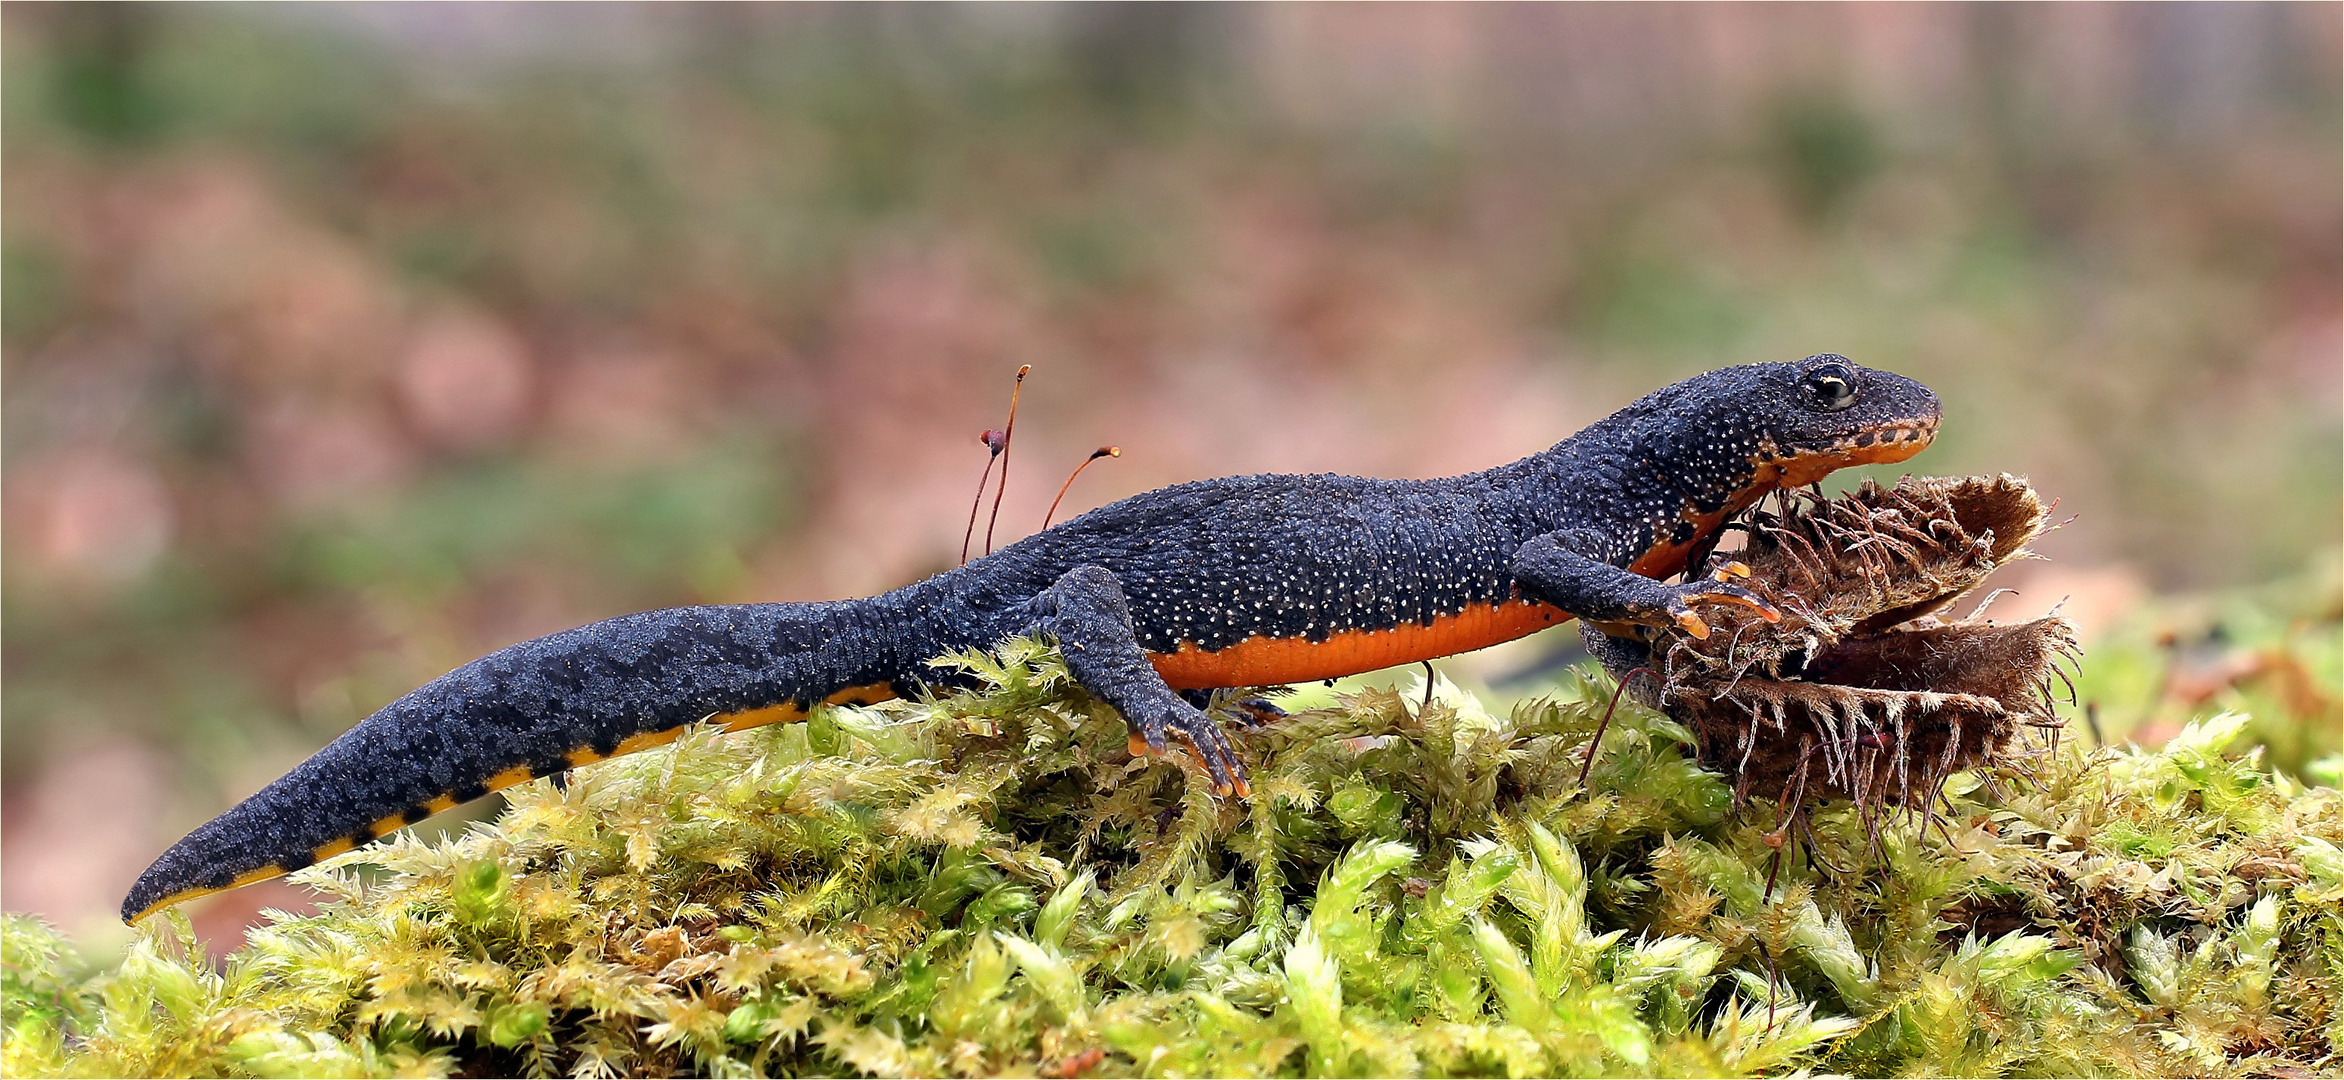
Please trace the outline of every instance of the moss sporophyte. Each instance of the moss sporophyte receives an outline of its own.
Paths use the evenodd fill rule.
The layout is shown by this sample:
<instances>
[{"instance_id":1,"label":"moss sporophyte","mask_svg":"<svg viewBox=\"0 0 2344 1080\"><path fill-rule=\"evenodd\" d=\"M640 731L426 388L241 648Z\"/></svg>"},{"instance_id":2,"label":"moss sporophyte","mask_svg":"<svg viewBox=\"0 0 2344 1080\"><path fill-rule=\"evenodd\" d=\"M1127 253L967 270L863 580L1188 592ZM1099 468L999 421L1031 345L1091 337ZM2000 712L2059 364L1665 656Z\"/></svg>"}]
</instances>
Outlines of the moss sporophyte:
<instances>
[{"instance_id":1,"label":"moss sporophyte","mask_svg":"<svg viewBox=\"0 0 2344 1080\"><path fill-rule=\"evenodd\" d=\"M1362 691L1241 734L1255 763L1251 800L1219 800L1194 764L1130 756L1121 717L1074 685L1056 648L1023 638L944 660L975 686L933 699L817 709L809 723L736 734L698 727L668 747L514 788L502 817L439 844L402 838L298 872L331 899L319 915L277 918L216 967L203 960L181 916L153 922L120 963L95 974L41 924L11 915L5 933L5 1070L12 1075L1760 1075L1806 1070L1868 1075L2316 1075L2338 1066L2338 962L2344 955L2344 798L2234 753L2245 717L2206 719L2156 752L2029 734L2040 694L1993 698L2014 721L1986 743L1976 701L1910 709L1904 731L1771 704L1834 692L1775 663L1728 690L1695 655L1660 656L1663 711L1625 700L1578 782L1614 684L1594 673L1500 716L1450 685ZM1823 528L1948 499L1967 539L1930 549L1902 533L1924 575L2013 554L2024 541L1986 540L1959 493L2021 488L1981 479L1783 508L1776 529ZM1834 587L1797 581L1805 633L1844 642L1888 635L1845 590L1882 579L1852 570ZM1757 545L1744 554L1762 591L1823 566ZM1783 763L1754 778L1735 769L1744 739L1790 739ZM1817 747L1831 722L1853 746L1836 772ZM1958 744L1925 734L1935 715L1966 708ZM1718 709L1758 701L1762 724L1718 724ZM1903 774L1861 758L1921 746Z\"/></svg>"}]
</instances>

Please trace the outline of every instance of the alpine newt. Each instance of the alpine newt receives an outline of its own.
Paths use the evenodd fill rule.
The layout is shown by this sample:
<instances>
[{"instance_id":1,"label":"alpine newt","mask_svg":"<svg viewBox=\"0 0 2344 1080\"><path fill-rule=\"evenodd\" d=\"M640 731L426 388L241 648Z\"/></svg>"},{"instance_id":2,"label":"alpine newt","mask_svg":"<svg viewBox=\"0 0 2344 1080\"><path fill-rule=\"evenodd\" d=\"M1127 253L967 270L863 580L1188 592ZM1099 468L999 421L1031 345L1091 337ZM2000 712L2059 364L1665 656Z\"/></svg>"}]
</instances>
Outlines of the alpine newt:
<instances>
[{"instance_id":1,"label":"alpine newt","mask_svg":"<svg viewBox=\"0 0 2344 1080\"><path fill-rule=\"evenodd\" d=\"M1842 466L1906 460L1931 442L1941 417L1937 397L1917 382L1828 355L1715 370L1651 393L1539 454L1478 473L1426 481L1326 475L1256 475L1191 482L1138 495L1089 512L958 568L878 596L850 601L692 606L620 616L507 647L460 667L383 707L283 777L174 844L138 879L122 906L128 922L170 904L301 868L503 787L672 741L691 723L710 722L735 730L802 719L819 703L873 703L937 683L928 659L1025 633L1054 638L1075 680L1126 717L1135 755L1181 741L1223 793L1248 794L1245 766L1229 739L1186 690L1283 684L1341 676L1482 648L1578 617L1610 635L1673 624L1705 635L1698 605L1734 603L1774 612L1725 573L1666 584L1706 554L1726 521L1777 489L1809 485Z\"/></svg>"}]
</instances>

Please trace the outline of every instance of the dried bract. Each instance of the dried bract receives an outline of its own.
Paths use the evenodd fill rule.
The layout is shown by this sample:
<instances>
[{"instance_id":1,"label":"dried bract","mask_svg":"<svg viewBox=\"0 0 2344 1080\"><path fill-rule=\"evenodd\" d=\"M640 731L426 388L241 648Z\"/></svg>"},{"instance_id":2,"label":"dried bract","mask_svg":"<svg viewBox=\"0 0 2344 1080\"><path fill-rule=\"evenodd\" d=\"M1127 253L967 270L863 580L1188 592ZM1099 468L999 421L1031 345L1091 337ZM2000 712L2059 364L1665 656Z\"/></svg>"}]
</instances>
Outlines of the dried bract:
<instances>
[{"instance_id":1,"label":"dried bract","mask_svg":"<svg viewBox=\"0 0 2344 1080\"><path fill-rule=\"evenodd\" d=\"M1816 797L1848 797L1868 812L1891 807L1924 813L1952 772L2007 759L2026 744L2026 728L2054 729L2053 686L2077 651L2072 627L2056 615L2006 627L1983 618L1984 602L1966 618L1947 620L1940 614L2000 566L2027 556L2026 546L2047 528L2048 509L2023 478L1906 478L1890 489L1872 483L1834 500L1787 495L1773 511L1754 515L1742 560L1751 572L1746 584L1782 609L1778 623L1741 609L1716 610L1706 638L1673 628L1657 633L1644 656L1614 647L1602 650L1614 674L1625 678L1640 660L1659 675L1660 688L1649 696L1698 735L1701 762L1734 778L1736 798L1776 797L1791 815Z\"/></svg>"}]
</instances>

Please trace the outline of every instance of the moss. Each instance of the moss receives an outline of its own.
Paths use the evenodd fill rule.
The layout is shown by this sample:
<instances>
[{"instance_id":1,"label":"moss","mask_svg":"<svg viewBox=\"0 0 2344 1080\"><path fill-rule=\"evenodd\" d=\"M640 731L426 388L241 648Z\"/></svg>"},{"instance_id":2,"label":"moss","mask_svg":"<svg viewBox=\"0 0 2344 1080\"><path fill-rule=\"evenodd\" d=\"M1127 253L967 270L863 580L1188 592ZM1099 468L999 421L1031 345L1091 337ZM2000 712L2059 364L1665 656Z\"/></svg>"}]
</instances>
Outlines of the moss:
<instances>
[{"instance_id":1,"label":"moss","mask_svg":"<svg viewBox=\"0 0 2344 1080\"><path fill-rule=\"evenodd\" d=\"M1594 682L1499 717L1447 688L1431 703L1374 690L1245 734L1257 762L1254 800L1218 804L1196 772L1127 756L1122 722L1071 684L1053 650L1013 641L993 657L960 657L990 688L944 700L820 711L808 725L723 737L710 732L517 791L502 818L436 846L403 839L305 871L301 880L337 898L318 916L278 918L214 970L178 922L159 920L112 970L89 975L58 936L19 916L5 924L5 1071L11 1075L1305 1074L1740 1075L1811 1069L1870 1074L2242 1075L2336 1068L2344 874L2339 798L2227 753L2245 724L2235 715L2200 724L2161 753L2076 748L1953 778L1941 827L1885 829L1873 856L1860 814L1828 804L1814 815L1815 863L1787 860L1770 894L1764 815L1734 816L1726 782L1691 762L1689 732L1656 713L1624 705L1582 790L1577 772L1609 687Z\"/></svg>"}]
</instances>

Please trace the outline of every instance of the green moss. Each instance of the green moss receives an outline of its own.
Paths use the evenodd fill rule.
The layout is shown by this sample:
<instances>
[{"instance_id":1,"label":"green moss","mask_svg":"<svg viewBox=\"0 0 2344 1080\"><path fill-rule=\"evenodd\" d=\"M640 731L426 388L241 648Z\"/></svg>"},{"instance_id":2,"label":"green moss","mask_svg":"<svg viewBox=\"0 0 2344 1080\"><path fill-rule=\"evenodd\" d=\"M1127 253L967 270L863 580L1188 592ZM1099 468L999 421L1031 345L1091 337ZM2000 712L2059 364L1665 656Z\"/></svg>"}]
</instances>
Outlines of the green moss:
<instances>
[{"instance_id":1,"label":"green moss","mask_svg":"<svg viewBox=\"0 0 2344 1080\"><path fill-rule=\"evenodd\" d=\"M2012 773L1957 777L1941 825L1900 824L1870 840L1852 812L1817 812L1815 852L1838 876L1786 857L1769 892L1771 813L1730 814L1725 784L1689 764L1685 730L1625 705L1583 791L1576 778L1606 687L1492 716L1461 694L1431 704L1375 690L1246 734L1258 765L1250 803L1217 803L1200 777L1171 763L1129 760L1120 719L1073 687L1054 651L1014 642L994 657L961 657L991 688L939 701L822 712L809 724L722 738L711 732L517 791L504 817L437 846L404 839L303 872L302 880L338 898L319 916L276 919L215 971L177 923L160 920L113 970L89 975L53 932L17 916L5 924L5 1071L12 1075L1150 1074L1741 1075L1812 1069L1868 1074L2238 1075L2336 1067L2344 873L2339 797L2225 753L2246 724L2235 715L2199 724L2163 752L2059 749Z\"/></svg>"}]
</instances>

